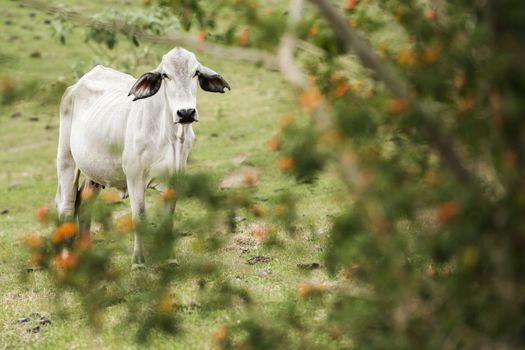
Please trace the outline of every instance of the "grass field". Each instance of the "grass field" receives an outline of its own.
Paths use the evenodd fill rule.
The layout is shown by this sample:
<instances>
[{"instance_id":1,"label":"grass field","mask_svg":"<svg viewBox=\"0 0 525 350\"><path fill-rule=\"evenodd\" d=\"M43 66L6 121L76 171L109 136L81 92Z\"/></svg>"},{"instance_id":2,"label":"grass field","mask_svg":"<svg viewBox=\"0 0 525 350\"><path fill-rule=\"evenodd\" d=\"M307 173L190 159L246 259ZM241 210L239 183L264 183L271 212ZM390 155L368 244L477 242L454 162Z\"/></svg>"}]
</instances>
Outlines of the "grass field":
<instances>
[{"instance_id":1,"label":"grass field","mask_svg":"<svg viewBox=\"0 0 525 350\"><path fill-rule=\"evenodd\" d=\"M125 327L126 300L133 292L133 273L129 271L129 285L120 290L124 303L107 307L104 327L96 331L90 328L74 294L64 294L59 302L69 312L65 318L56 313L54 288L45 272L29 273L27 283L20 280L28 261L28 252L17 243L20 237L29 232L51 233L34 219L35 209L44 204L52 206L56 188L55 160L58 131L58 108L61 95L66 86L74 81L74 71L87 71L94 63L94 53L84 44L82 31L77 31L67 39L66 46L51 36L50 16L14 1L4 0L0 6L1 23L0 40L0 79L2 84L15 84L23 97L0 108L0 290L0 348L13 349L23 348L116 349L136 348L133 327ZM322 262L321 246L327 230L327 216L334 215L338 209L334 197L338 190L332 178L325 176L315 183L298 185L277 170L277 156L266 150L265 143L276 132L279 119L288 112L300 115L296 108L294 96L279 74L243 62L219 60L196 53L201 62L221 73L230 83L232 91L223 95L199 92L198 103L201 121L194 127L197 137L190 159L188 173L207 172L218 181L236 169L231 160L238 155L247 155L247 161L259 170L259 182L255 195L271 203L274 197L288 189L295 194L300 218L299 233L294 239L283 236L284 245L280 248L270 248L257 244L253 237L253 229L257 223L247 222L244 230L236 234L237 241L249 242L249 254L242 254L234 247L223 247L216 258L224 264L223 277L248 290L256 304L249 311L241 306L212 311L203 311L191 307L197 301L198 285L191 278L175 288L178 301L184 308L181 319L181 332L173 338L154 333L149 346L161 349L202 349L214 347L213 333L222 325L235 322L250 313L262 318L277 314L288 301L303 303L305 322L314 325L323 317L297 295L297 286L303 281L338 283L329 279L322 269L304 272L297 268L298 263ZM47 312L53 324L38 333L29 333L26 326L15 323L18 318L27 316L32 312ZM306 339L295 339L290 329L291 344L307 344L312 348L338 347L327 335L313 330ZM87 14L104 11L106 6L133 7L121 1L77 1L73 8ZM199 212L191 201L180 199L176 216L176 225L184 225L185 221L198 218ZM270 262L253 265L243 263L252 255L266 255L271 257ZM180 248L191 254L192 235L183 238ZM132 242L130 235L128 244L129 252L121 258L123 266L129 264ZM158 57L172 48L155 45L152 50ZM130 73L136 76L151 67L138 67ZM147 202L154 203L157 194L150 192ZM126 52L126 45L116 47L116 52ZM125 211L129 203L125 201L117 206Z\"/></svg>"}]
</instances>

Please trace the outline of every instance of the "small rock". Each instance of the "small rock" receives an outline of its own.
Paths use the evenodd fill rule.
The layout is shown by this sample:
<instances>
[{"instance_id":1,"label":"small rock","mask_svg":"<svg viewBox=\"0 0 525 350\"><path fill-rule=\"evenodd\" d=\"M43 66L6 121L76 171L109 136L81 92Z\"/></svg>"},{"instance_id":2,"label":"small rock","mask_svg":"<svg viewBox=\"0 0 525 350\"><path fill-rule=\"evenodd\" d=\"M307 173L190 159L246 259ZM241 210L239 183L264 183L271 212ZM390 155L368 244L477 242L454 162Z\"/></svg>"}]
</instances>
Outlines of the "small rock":
<instances>
[{"instance_id":1,"label":"small rock","mask_svg":"<svg viewBox=\"0 0 525 350\"><path fill-rule=\"evenodd\" d=\"M244 153L236 156L232 159L232 164L237 167L241 166L248 158L248 154Z\"/></svg>"},{"instance_id":2,"label":"small rock","mask_svg":"<svg viewBox=\"0 0 525 350\"><path fill-rule=\"evenodd\" d=\"M267 276L272 274L272 272L270 268L264 268L260 270L259 273L262 276Z\"/></svg>"},{"instance_id":3,"label":"small rock","mask_svg":"<svg viewBox=\"0 0 525 350\"><path fill-rule=\"evenodd\" d=\"M26 272L34 272L39 271L43 269L41 266L29 266L26 268Z\"/></svg>"},{"instance_id":4,"label":"small rock","mask_svg":"<svg viewBox=\"0 0 525 350\"><path fill-rule=\"evenodd\" d=\"M250 249L245 247L241 247L239 248L240 252L241 255L246 254L250 252Z\"/></svg>"},{"instance_id":5,"label":"small rock","mask_svg":"<svg viewBox=\"0 0 525 350\"><path fill-rule=\"evenodd\" d=\"M316 262L311 262L313 263L301 263L297 264L297 267L304 270L313 270L318 269L320 268L320 264Z\"/></svg>"},{"instance_id":6,"label":"small rock","mask_svg":"<svg viewBox=\"0 0 525 350\"><path fill-rule=\"evenodd\" d=\"M31 321L31 319L27 317L21 317L23 318L18 318L16 322L19 323L26 323L30 321Z\"/></svg>"},{"instance_id":7,"label":"small rock","mask_svg":"<svg viewBox=\"0 0 525 350\"><path fill-rule=\"evenodd\" d=\"M28 327L27 332L32 333L38 333L40 330L40 326L37 326L33 327L29 328Z\"/></svg>"},{"instance_id":8,"label":"small rock","mask_svg":"<svg viewBox=\"0 0 525 350\"><path fill-rule=\"evenodd\" d=\"M43 316L41 316L38 322L42 325L44 325L51 324L50 318L49 320L47 317Z\"/></svg>"},{"instance_id":9,"label":"small rock","mask_svg":"<svg viewBox=\"0 0 525 350\"><path fill-rule=\"evenodd\" d=\"M265 263L270 261L270 257L266 256L255 256L247 260L246 261L247 264L252 265L259 263Z\"/></svg>"},{"instance_id":10,"label":"small rock","mask_svg":"<svg viewBox=\"0 0 525 350\"><path fill-rule=\"evenodd\" d=\"M9 209L6 208L0 211L0 215L5 215L9 213Z\"/></svg>"},{"instance_id":11,"label":"small rock","mask_svg":"<svg viewBox=\"0 0 525 350\"><path fill-rule=\"evenodd\" d=\"M13 119L17 118L21 116L21 113L19 112L13 112L15 113L11 114L11 118Z\"/></svg>"}]
</instances>

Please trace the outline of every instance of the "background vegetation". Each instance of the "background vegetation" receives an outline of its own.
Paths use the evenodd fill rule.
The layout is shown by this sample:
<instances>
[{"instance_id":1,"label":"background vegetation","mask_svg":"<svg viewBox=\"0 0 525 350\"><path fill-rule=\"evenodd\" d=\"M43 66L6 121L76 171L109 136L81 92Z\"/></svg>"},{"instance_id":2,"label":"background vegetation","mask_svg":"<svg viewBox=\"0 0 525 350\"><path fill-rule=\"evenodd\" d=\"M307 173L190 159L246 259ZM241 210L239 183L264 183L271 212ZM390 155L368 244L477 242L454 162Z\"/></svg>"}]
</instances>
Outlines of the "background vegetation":
<instances>
[{"instance_id":1,"label":"background vegetation","mask_svg":"<svg viewBox=\"0 0 525 350\"><path fill-rule=\"evenodd\" d=\"M209 2L195 0L143 1L139 4L97 1L68 7L22 0L5 2L1 9L5 17L0 65L2 165L0 249L3 313L0 317L1 340L6 347L95 347L124 348L143 343L164 348L296 348L419 349L424 348L511 349L523 347L525 330L524 306L523 161L524 58L522 42L525 7L517 1L411 1L405 2L373 0L264 2L245 0ZM149 232L150 268L134 273L129 272L130 229L127 205L108 190L82 209L94 213L98 225L93 239L67 240L77 230L75 223L57 223L52 208L55 184L53 163L57 131L57 107L62 90L98 62L138 75L156 65L161 55L175 45L186 46L229 81L233 91L225 96L199 95L200 122L196 127L197 138L186 177L172 179L173 192L149 193L149 220L137 228ZM51 325L16 321L35 312L47 312ZM178 204L174 227L162 208L176 196ZM36 267L27 272L28 260Z\"/></svg>"}]
</instances>

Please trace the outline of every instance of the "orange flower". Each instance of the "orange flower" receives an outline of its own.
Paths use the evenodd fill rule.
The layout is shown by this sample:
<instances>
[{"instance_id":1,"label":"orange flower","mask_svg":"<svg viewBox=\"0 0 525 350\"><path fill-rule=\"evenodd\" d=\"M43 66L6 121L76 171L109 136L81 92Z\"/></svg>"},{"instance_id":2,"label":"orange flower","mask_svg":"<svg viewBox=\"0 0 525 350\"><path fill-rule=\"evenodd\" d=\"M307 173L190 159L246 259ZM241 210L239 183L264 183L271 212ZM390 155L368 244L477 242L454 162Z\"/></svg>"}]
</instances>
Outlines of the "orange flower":
<instances>
[{"instance_id":1,"label":"orange flower","mask_svg":"<svg viewBox=\"0 0 525 350\"><path fill-rule=\"evenodd\" d=\"M435 9L431 9L426 11L425 10L424 16L425 20L429 22L431 22L437 19L437 12Z\"/></svg>"},{"instance_id":2,"label":"orange flower","mask_svg":"<svg viewBox=\"0 0 525 350\"><path fill-rule=\"evenodd\" d=\"M226 340L228 333L228 328L225 326L221 326L214 334L214 340L217 344L221 344Z\"/></svg>"},{"instance_id":3,"label":"orange flower","mask_svg":"<svg viewBox=\"0 0 525 350\"><path fill-rule=\"evenodd\" d=\"M254 232L254 236L257 241L263 241L266 237L266 233L267 235L266 229L262 226L260 227L258 227Z\"/></svg>"},{"instance_id":4,"label":"orange flower","mask_svg":"<svg viewBox=\"0 0 525 350\"><path fill-rule=\"evenodd\" d=\"M443 203L442 204L438 206L436 213L436 218L440 224L446 224L449 222L458 214L459 210L458 204L452 201L447 202Z\"/></svg>"},{"instance_id":5,"label":"orange flower","mask_svg":"<svg viewBox=\"0 0 525 350\"><path fill-rule=\"evenodd\" d=\"M36 212L36 216L37 220L43 224L45 224L49 221L48 220L49 209L47 205L42 205L44 206L39 207Z\"/></svg>"},{"instance_id":6,"label":"orange flower","mask_svg":"<svg viewBox=\"0 0 525 350\"><path fill-rule=\"evenodd\" d=\"M77 226L75 223L69 222L65 222L59 226L53 237L53 243L57 244L58 243L59 243L65 239L70 237L74 235L77 231Z\"/></svg>"},{"instance_id":7,"label":"orange flower","mask_svg":"<svg viewBox=\"0 0 525 350\"><path fill-rule=\"evenodd\" d=\"M267 143L267 148L271 151L275 151L279 150L281 145L281 141L276 137L272 137Z\"/></svg>"},{"instance_id":8,"label":"orange flower","mask_svg":"<svg viewBox=\"0 0 525 350\"><path fill-rule=\"evenodd\" d=\"M323 284L306 283L302 282L298 287L298 293L300 297L305 298L313 294L319 294L326 291L327 290L326 286L322 285Z\"/></svg>"},{"instance_id":9,"label":"orange flower","mask_svg":"<svg viewBox=\"0 0 525 350\"><path fill-rule=\"evenodd\" d=\"M403 66L412 66L416 64L417 62L417 58L415 52L411 49L406 49L404 50L403 50L398 54L397 59L398 64L402 65Z\"/></svg>"},{"instance_id":10,"label":"orange flower","mask_svg":"<svg viewBox=\"0 0 525 350\"><path fill-rule=\"evenodd\" d=\"M302 108L307 111L310 112L314 110L319 107L323 99L322 95L320 93L317 88L316 88L312 86L307 89L304 92L299 98L299 102Z\"/></svg>"},{"instance_id":11,"label":"orange flower","mask_svg":"<svg viewBox=\"0 0 525 350\"><path fill-rule=\"evenodd\" d=\"M249 171L245 172L243 177L243 181L246 185L253 186L255 185L258 179L257 173L254 171Z\"/></svg>"},{"instance_id":12,"label":"orange flower","mask_svg":"<svg viewBox=\"0 0 525 350\"><path fill-rule=\"evenodd\" d=\"M116 228L119 233L124 234L131 232L134 228L134 224L132 218L132 217L129 213L118 218L116 224Z\"/></svg>"},{"instance_id":13,"label":"orange flower","mask_svg":"<svg viewBox=\"0 0 525 350\"><path fill-rule=\"evenodd\" d=\"M259 217L260 217L264 215L266 211L265 208L259 205L256 204L252 206L250 210L254 216Z\"/></svg>"},{"instance_id":14,"label":"orange flower","mask_svg":"<svg viewBox=\"0 0 525 350\"><path fill-rule=\"evenodd\" d=\"M54 258L53 261L53 265L58 268L67 269L72 269L77 266L78 261L75 255L71 254L68 250L63 250L61 254L57 254Z\"/></svg>"},{"instance_id":15,"label":"orange flower","mask_svg":"<svg viewBox=\"0 0 525 350\"><path fill-rule=\"evenodd\" d=\"M356 5L358 4L359 0L348 0L345 5L344 8L349 11L353 10Z\"/></svg>"},{"instance_id":16,"label":"orange flower","mask_svg":"<svg viewBox=\"0 0 525 350\"><path fill-rule=\"evenodd\" d=\"M467 112L469 110L473 108L476 102L476 101L475 97L471 94L465 94L467 95L461 97L458 102L457 105L458 111L461 113Z\"/></svg>"},{"instance_id":17,"label":"orange flower","mask_svg":"<svg viewBox=\"0 0 525 350\"><path fill-rule=\"evenodd\" d=\"M282 157L279 161L279 166L282 171L287 172L291 171L294 167L295 166L295 162L293 158L289 156L284 156L286 157Z\"/></svg>"},{"instance_id":18,"label":"orange flower","mask_svg":"<svg viewBox=\"0 0 525 350\"><path fill-rule=\"evenodd\" d=\"M288 206L286 204L282 204L282 203L276 206L273 211L276 216L281 216L285 214L288 210Z\"/></svg>"},{"instance_id":19,"label":"orange flower","mask_svg":"<svg viewBox=\"0 0 525 350\"><path fill-rule=\"evenodd\" d=\"M298 293L300 297L307 297L312 291L311 285L306 283L301 283L298 287Z\"/></svg>"},{"instance_id":20,"label":"orange flower","mask_svg":"<svg viewBox=\"0 0 525 350\"><path fill-rule=\"evenodd\" d=\"M433 64L437 62L439 58L440 54L439 49L432 47L427 47L423 52L423 56L422 54L423 61L427 64Z\"/></svg>"},{"instance_id":21,"label":"orange flower","mask_svg":"<svg viewBox=\"0 0 525 350\"><path fill-rule=\"evenodd\" d=\"M280 118L280 122L279 120L280 129L283 131L287 129L294 121L295 119L293 115L294 114L289 113Z\"/></svg>"},{"instance_id":22,"label":"orange flower","mask_svg":"<svg viewBox=\"0 0 525 350\"><path fill-rule=\"evenodd\" d=\"M42 243L42 239L39 234L34 233L32 233L25 236L21 239L21 243L26 246L33 249L38 248Z\"/></svg>"},{"instance_id":23,"label":"orange flower","mask_svg":"<svg viewBox=\"0 0 525 350\"><path fill-rule=\"evenodd\" d=\"M249 42L249 31L246 29L242 31L239 38L239 42L241 46L248 46Z\"/></svg>"},{"instance_id":24,"label":"orange flower","mask_svg":"<svg viewBox=\"0 0 525 350\"><path fill-rule=\"evenodd\" d=\"M84 188L81 193L81 199L84 200L88 200L92 198L94 194L94 192L92 188L90 187L86 188Z\"/></svg>"},{"instance_id":25,"label":"orange flower","mask_svg":"<svg viewBox=\"0 0 525 350\"><path fill-rule=\"evenodd\" d=\"M314 36L318 34L319 30L319 29L316 25L312 25L309 29L308 32L308 36Z\"/></svg>"},{"instance_id":26,"label":"orange flower","mask_svg":"<svg viewBox=\"0 0 525 350\"><path fill-rule=\"evenodd\" d=\"M76 242L76 246L81 250L84 251L88 250L91 246L92 244L92 240L90 232L85 232L81 234L79 238Z\"/></svg>"},{"instance_id":27,"label":"orange flower","mask_svg":"<svg viewBox=\"0 0 525 350\"><path fill-rule=\"evenodd\" d=\"M118 193L111 191L113 192L106 192L100 197L105 201L111 203L118 202L120 199L120 195L119 197Z\"/></svg>"},{"instance_id":28,"label":"orange flower","mask_svg":"<svg viewBox=\"0 0 525 350\"><path fill-rule=\"evenodd\" d=\"M172 188L167 188L162 192L161 193L161 198L162 198L164 202L169 202L175 199L176 195L176 191Z\"/></svg>"},{"instance_id":29,"label":"orange flower","mask_svg":"<svg viewBox=\"0 0 525 350\"><path fill-rule=\"evenodd\" d=\"M339 98L344 96L349 88L349 84L345 81L338 86L335 93L336 97L340 97Z\"/></svg>"},{"instance_id":30,"label":"orange flower","mask_svg":"<svg viewBox=\"0 0 525 350\"><path fill-rule=\"evenodd\" d=\"M30 259L30 265L34 267L39 266L41 265L43 258L41 254L39 253L33 252Z\"/></svg>"},{"instance_id":31,"label":"orange flower","mask_svg":"<svg viewBox=\"0 0 525 350\"><path fill-rule=\"evenodd\" d=\"M197 37L197 41L200 43L204 42L206 37L206 33L204 31L200 31Z\"/></svg>"},{"instance_id":32,"label":"orange flower","mask_svg":"<svg viewBox=\"0 0 525 350\"><path fill-rule=\"evenodd\" d=\"M404 111L408 106L408 102L406 99L400 98L393 98L395 99L390 99L388 102L388 111L392 114L398 114Z\"/></svg>"}]
</instances>

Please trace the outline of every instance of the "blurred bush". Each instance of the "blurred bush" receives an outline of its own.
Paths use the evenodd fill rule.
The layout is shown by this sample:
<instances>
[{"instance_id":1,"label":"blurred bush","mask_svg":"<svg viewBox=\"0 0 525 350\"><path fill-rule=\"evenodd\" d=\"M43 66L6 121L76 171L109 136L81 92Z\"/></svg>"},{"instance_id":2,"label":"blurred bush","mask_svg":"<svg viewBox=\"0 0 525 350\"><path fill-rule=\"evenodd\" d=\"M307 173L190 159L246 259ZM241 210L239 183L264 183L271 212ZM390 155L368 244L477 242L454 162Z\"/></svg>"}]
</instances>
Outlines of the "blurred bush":
<instances>
[{"instance_id":1,"label":"blurred bush","mask_svg":"<svg viewBox=\"0 0 525 350\"><path fill-rule=\"evenodd\" d=\"M298 54L298 61L309 76L309 86L297 92L298 104L312 119L297 124L293 117L284 116L279 132L268 142L268 148L281 153L280 168L302 182L314 181L320 172L335 172L347 191L340 194L342 214L335 218L324 249L326 266L336 282L334 286L308 283L301 285L279 314L266 318L248 314L239 324L223 326L215 334L215 341L221 348L314 348L307 334L328 335L337 346L371 349L419 349L423 348L510 349L525 347L525 270L524 249L525 165L525 73L523 44L525 9L519 0L489 1L382 1L350 0L336 3L336 11L344 18L347 31L367 38L383 66L391 68L405 92L393 91L380 73L362 69L348 54L348 44L331 21L322 20L317 7L306 7L295 32L311 51ZM170 300L169 286L172 281L188 274L200 276L212 274L216 280L206 307L225 306L234 297L250 305L249 293L219 279L220 262L210 260L208 252L222 245L224 236L214 234L218 231L231 232L235 210L248 210L259 216L248 190L217 194L209 179L197 177L172 184L178 195L195 196L208 212L196 248L178 273L162 266L157 274L149 274L150 304L129 303L141 325L140 339L145 339L151 326L171 332L177 331L176 305ZM184 29L205 32L199 38L229 45L276 50L286 27L288 11L279 3L245 0L219 1L210 6L199 0L159 1L158 5L173 12ZM52 238L70 234L61 224L53 237L28 239L35 262L51 268L57 284L80 291L86 283L108 280L117 281L120 273L112 268L112 250L82 250L82 236L74 240ZM293 196L284 196L273 210L274 225L282 219L284 230L293 233L295 213ZM150 232L167 246L166 259L179 234L169 225L158 225L158 232ZM312 309L323 310L323 325L302 324L300 314ZM95 319L104 294L93 297L84 294L85 304ZM107 224L108 235L119 230ZM106 32L98 42L108 43ZM315 0L316 5L328 2ZM363 287L356 292L356 283Z\"/></svg>"}]
</instances>

